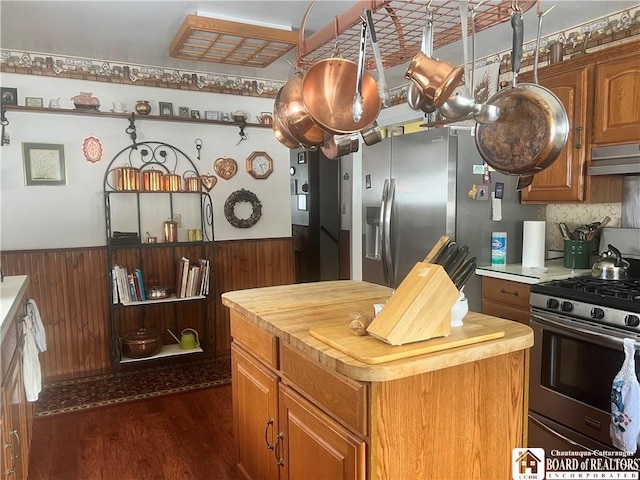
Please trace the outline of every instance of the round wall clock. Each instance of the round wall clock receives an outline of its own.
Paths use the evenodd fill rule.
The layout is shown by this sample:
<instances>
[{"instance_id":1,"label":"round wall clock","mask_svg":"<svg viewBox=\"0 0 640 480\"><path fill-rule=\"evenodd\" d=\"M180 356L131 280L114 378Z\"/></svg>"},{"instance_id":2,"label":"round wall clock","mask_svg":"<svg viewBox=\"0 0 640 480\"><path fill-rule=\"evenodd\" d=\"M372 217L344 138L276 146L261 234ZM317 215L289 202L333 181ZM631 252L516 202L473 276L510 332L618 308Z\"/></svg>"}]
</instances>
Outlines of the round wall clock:
<instances>
[{"instance_id":1,"label":"round wall clock","mask_svg":"<svg viewBox=\"0 0 640 480\"><path fill-rule=\"evenodd\" d=\"M266 152L254 151L246 160L246 171L256 179L266 179L273 171L273 161Z\"/></svg>"}]
</instances>

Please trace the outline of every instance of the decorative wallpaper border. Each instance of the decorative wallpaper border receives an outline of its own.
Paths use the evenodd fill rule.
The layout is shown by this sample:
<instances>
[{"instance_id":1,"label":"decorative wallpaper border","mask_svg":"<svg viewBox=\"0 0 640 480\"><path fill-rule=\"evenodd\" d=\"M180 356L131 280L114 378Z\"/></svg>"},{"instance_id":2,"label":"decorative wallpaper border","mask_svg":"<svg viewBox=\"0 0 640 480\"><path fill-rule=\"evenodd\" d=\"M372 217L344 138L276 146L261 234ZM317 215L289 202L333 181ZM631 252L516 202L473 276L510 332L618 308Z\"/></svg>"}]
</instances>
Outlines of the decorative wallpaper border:
<instances>
[{"instance_id":1,"label":"decorative wallpaper border","mask_svg":"<svg viewBox=\"0 0 640 480\"><path fill-rule=\"evenodd\" d=\"M105 60L12 50L0 49L0 72L37 75L125 84L190 90L225 94L273 98L286 81L275 80L153 66L128 64ZM631 40L640 33L640 5L638 5L541 38L539 65L547 64L548 46L551 42L560 42L563 46L563 54L568 57L585 49L598 50ZM500 75L511 71L511 50L506 50L477 60L474 67L478 68L495 63L500 63ZM535 41L525 43L523 50L522 71L532 67L535 53ZM391 89L391 106L406 102L407 84Z\"/></svg>"},{"instance_id":2,"label":"decorative wallpaper border","mask_svg":"<svg viewBox=\"0 0 640 480\"><path fill-rule=\"evenodd\" d=\"M145 86L203 91L207 92L267 98L275 98L279 89L287 82L283 81L223 74L185 70L153 66L127 64L110 61L13 50L1 49L0 54L0 72L36 75Z\"/></svg>"}]
</instances>

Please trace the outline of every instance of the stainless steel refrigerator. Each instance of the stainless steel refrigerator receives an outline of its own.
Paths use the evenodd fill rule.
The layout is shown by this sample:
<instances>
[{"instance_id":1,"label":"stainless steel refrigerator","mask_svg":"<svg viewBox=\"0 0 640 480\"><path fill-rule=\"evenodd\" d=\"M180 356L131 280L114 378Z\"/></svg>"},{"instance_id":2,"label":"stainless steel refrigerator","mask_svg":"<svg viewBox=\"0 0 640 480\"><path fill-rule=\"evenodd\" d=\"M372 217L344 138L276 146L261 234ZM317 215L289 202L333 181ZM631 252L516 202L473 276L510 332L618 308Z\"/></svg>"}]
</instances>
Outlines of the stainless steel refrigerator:
<instances>
[{"instance_id":1,"label":"stainless steel refrigerator","mask_svg":"<svg viewBox=\"0 0 640 480\"><path fill-rule=\"evenodd\" d=\"M539 220L538 207L519 203L520 196L516 189L517 177L490 171L490 184L484 183L484 163L477 151L471 130L447 127L427 130L411 134L389 137L378 143L363 150L363 279L375 283L397 287L417 261L422 261L441 236L447 235L457 242L459 246L468 245L470 250L469 257L477 256L479 265L491 263L491 235L493 231L507 232L507 263L520 263L522 258L522 238L523 220ZM478 275L473 275L464 288L471 311L481 311L481 283ZM492 196L498 184L502 184L501 219L492 208Z\"/></svg>"}]
</instances>

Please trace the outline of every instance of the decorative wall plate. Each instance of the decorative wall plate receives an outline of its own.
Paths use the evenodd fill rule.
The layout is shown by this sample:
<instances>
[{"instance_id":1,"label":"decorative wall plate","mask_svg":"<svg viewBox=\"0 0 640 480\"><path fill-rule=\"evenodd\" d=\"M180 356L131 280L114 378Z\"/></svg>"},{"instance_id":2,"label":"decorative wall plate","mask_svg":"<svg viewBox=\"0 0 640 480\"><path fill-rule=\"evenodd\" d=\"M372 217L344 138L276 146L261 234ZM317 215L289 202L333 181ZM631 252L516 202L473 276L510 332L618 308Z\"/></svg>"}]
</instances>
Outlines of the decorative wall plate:
<instances>
[{"instance_id":1,"label":"decorative wall plate","mask_svg":"<svg viewBox=\"0 0 640 480\"><path fill-rule=\"evenodd\" d=\"M210 191L213 186L215 186L217 182L217 178L213 175L201 175L200 177L202 184L206 189L208 191Z\"/></svg>"},{"instance_id":2,"label":"decorative wall plate","mask_svg":"<svg viewBox=\"0 0 640 480\"><path fill-rule=\"evenodd\" d=\"M101 160L103 152L103 148L98 138L94 136L89 136L84 139L82 148L85 159L90 162L95 163Z\"/></svg>"},{"instance_id":3,"label":"decorative wall plate","mask_svg":"<svg viewBox=\"0 0 640 480\"><path fill-rule=\"evenodd\" d=\"M258 198L253 192L243 189L232 192L226 200L224 206L224 213L227 220L230 224L237 228L249 228L256 224L261 217L262 211L262 205ZM252 213L248 218L244 219L239 218L235 213L235 209L236 203L246 202L250 204L252 208Z\"/></svg>"},{"instance_id":4,"label":"decorative wall plate","mask_svg":"<svg viewBox=\"0 0 640 480\"><path fill-rule=\"evenodd\" d=\"M238 167L236 161L232 158L219 158L214 161L214 170L217 175L226 180L230 179L237 173Z\"/></svg>"}]
</instances>

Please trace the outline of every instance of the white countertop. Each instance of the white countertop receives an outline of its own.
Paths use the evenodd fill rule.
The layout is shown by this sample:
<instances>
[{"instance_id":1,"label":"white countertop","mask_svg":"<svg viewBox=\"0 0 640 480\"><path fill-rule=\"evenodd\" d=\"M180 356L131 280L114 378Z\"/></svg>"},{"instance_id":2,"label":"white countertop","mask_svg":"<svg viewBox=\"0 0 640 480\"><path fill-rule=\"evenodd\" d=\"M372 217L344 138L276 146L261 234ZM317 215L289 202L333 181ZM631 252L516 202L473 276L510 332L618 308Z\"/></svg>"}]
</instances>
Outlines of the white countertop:
<instances>
[{"instance_id":1,"label":"white countertop","mask_svg":"<svg viewBox=\"0 0 640 480\"><path fill-rule=\"evenodd\" d=\"M563 266L563 258L545 261L545 267L540 269L524 267L520 264L494 265L479 266L474 272L478 275L485 276L523 283L530 284L534 284L546 281L568 278L578 276L591 275L591 269L571 269Z\"/></svg>"},{"instance_id":2,"label":"white countertop","mask_svg":"<svg viewBox=\"0 0 640 480\"><path fill-rule=\"evenodd\" d=\"M28 284L28 275L19 275L17 276L5 276L4 281L0 283L0 341L4 337L5 327L5 323L16 315L20 306L20 302L26 291Z\"/></svg>"}]
</instances>

